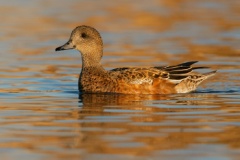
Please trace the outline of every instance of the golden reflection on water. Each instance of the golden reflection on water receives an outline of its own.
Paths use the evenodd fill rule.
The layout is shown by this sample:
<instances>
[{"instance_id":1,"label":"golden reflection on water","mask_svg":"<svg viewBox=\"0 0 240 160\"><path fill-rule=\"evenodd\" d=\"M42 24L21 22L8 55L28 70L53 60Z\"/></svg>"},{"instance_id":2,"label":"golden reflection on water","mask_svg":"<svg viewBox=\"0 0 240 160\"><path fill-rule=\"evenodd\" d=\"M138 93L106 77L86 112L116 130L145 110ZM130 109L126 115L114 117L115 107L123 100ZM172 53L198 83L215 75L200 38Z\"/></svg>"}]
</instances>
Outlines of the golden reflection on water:
<instances>
[{"instance_id":1,"label":"golden reflection on water","mask_svg":"<svg viewBox=\"0 0 240 160\"><path fill-rule=\"evenodd\" d=\"M24 100L29 99L33 99L22 104L16 103L9 103L0 107L2 112L9 113L2 117L1 127L7 129L7 133L2 133L1 148L22 148L38 154L47 154L60 158L69 157L74 158L81 157L87 154L116 154L133 155L143 157L147 157L162 150L175 150L187 148L191 145L195 144L228 145L229 148L235 149L239 149L240 144L237 140L238 138L239 127L233 125L239 120L239 111L237 107L240 104L225 104L224 99L215 94L206 94L196 93L183 96L179 95L122 95L100 94L88 94L80 95L80 103L77 103L75 99L70 98L56 99L49 97L42 97L44 101L38 101L39 97L35 96L22 97ZM51 104L45 104L51 100ZM53 148L50 150L45 148ZM200 154L199 156L205 156Z\"/></svg>"},{"instance_id":2,"label":"golden reflection on water","mask_svg":"<svg viewBox=\"0 0 240 160\"><path fill-rule=\"evenodd\" d=\"M197 1L188 0L136 1L127 2L123 1L77 1L61 2L54 0L42 1L7 1L0 2L0 17L4 23L0 23L1 35L0 102L0 145L1 159L148 159L183 159L187 158L192 159L216 159L220 158L231 159L238 159L240 146L239 138L239 108L240 104L239 97L240 86L239 81L239 54L240 5L238 1L211 0ZM68 40L71 30L75 27L83 24L93 26L99 30L104 40L105 50L103 61L104 67L109 68L128 66L144 66L176 64L184 61L195 60L201 61L199 66L205 65L218 70L217 75L201 85L197 93L170 95L148 95L88 94L78 95L77 87L78 75L81 70L81 58L79 53L74 51L55 53L53 49Z\"/></svg>"}]
</instances>

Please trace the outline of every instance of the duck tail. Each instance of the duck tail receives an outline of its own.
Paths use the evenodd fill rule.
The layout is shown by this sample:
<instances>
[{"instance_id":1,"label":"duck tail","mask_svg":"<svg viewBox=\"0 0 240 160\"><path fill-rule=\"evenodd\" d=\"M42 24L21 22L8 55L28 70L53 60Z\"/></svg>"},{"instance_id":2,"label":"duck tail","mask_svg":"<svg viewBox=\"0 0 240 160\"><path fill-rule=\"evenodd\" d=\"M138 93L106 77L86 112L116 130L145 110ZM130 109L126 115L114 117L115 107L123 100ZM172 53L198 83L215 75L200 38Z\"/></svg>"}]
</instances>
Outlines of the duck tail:
<instances>
[{"instance_id":1,"label":"duck tail","mask_svg":"<svg viewBox=\"0 0 240 160\"><path fill-rule=\"evenodd\" d=\"M196 90L197 86L205 80L214 75L215 75L216 71L217 70L209 72L202 74L190 75L175 86L175 91L176 89L177 93L186 93L191 92L195 90Z\"/></svg>"},{"instance_id":2,"label":"duck tail","mask_svg":"<svg viewBox=\"0 0 240 160\"><path fill-rule=\"evenodd\" d=\"M215 71L207 72L208 73L203 73L204 77L205 75L205 79L206 79L216 74L217 70L213 70Z\"/></svg>"}]
</instances>

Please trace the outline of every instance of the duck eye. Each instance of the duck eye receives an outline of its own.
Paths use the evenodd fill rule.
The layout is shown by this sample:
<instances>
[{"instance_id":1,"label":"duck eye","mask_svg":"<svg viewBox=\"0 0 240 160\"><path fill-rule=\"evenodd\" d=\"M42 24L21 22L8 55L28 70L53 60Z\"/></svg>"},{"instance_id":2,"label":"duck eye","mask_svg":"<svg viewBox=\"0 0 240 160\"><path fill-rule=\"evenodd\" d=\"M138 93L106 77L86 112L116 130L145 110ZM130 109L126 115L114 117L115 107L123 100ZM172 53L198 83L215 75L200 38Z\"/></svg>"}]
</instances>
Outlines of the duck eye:
<instances>
[{"instance_id":1,"label":"duck eye","mask_svg":"<svg viewBox=\"0 0 240 160\"><path fill-rule=\"evenodd\" d=\"M81 33L81 37L84 38L88 37L87 36L86 33Z\"/></svg>"}]
</instances>

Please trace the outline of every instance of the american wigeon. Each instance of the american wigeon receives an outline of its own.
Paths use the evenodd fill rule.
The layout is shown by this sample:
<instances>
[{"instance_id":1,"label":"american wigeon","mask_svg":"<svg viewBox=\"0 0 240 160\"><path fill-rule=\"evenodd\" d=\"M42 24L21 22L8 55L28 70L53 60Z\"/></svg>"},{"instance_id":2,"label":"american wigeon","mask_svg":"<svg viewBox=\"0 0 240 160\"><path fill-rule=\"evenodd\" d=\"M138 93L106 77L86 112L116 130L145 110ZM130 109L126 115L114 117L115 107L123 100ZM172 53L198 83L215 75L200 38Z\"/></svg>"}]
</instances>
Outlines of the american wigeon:
<instances>
[{"instance_id":1,"label":"american wigeon","mask_svg":"<svg viewBox=\"0 0 240 160\"><path fill-rule=\"evenodd\" d=\"M195 90L200 83L204 80L214 75L217 71L214 71L202 74L191 72L195 69L207 68L205 67L192 67L192 65L198 61L185 62L174 66L138 67L130 67L118 68L110 70L109 71L104 69L101 63L101 59L103 55L103 44L102 39L98 31L91 27L82 25L75 28L72 32L70 38L68 42L62 46L56 48L56 51L71 49L75 49L81 52L82 58L82 70L79 79L79 88L80 92L87 93L107 93L140 94L160 94L183 93L187 93Z\"/></svg>"}]
</instances>

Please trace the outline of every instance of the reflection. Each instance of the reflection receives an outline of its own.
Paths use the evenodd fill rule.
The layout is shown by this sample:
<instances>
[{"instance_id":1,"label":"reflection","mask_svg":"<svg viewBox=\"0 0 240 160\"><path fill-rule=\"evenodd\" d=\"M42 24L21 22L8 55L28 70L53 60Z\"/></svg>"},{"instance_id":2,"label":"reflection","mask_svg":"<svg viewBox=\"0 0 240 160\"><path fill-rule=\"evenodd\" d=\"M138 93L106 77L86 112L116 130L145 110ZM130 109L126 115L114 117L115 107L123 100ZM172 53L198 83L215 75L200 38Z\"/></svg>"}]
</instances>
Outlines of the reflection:
<instances>
[{"instance_id":1,"label":"reflection","mask_svg":"<svg viewBox=\"0 0 240 160\"><path fill-rule=\"evenodd\" d=\"M120 94L100 93L94 94L96 93L90 94L91 93L88 93L84 94L79 94L79 98L82 103L83 101L83 105L92 105L96 106L113 105L136 105L141 104L144 102L142 101L159 100L167 100L171 98L171 96L169 95L142 95L134 94L136 95L128 94Z\"/></svg>"},{"instance_id":2,"label":"reflection","mask_svg":"<svg viewBox=\"0 0 240 160\"><path fill-rule=\"evenodd\" d=\"M101 93L103 94L97 93L92 93L94 94L87 93L83 93L85 94L79 94L79 100L81 104L80 107L82 107L81 111L79 112L84 113L93 114L97 112L101 112L103 113L105 109L112 109L127 110L132 112L145 111L152 111L156 109L152 107L151 108L151 103L155 100L167 100L171 98L169 95L137 95L117 94Z\"/></svg>"},{"instance_id":3,"label":"reflection","mask_svg":"<svg viewBox=\"0 0 240 160\"><path fill-rule=\"evenodd\" d=\"M206 143L220 143L229 144L232 146L230 141L221 142L226 139L226 137L222 138L223 134L218 134L224 131L229 132L222 127L216 126L218 122L218 114L228 111L228 105L225 105L221 98L214 94L191 93L189 94L163 95L134 95L112 94L80 94L79 98L81 105L80 110L74 112L80 121L79 126L82 135L85 137L79 141L75 147L86 147L87 152L96 153L100 152L107 154L126 154L138 156L147 156L154 151L186 149L191 145L201 143L202 141L206 141ZM96 145L89 145L91 144L98 144Z\"/></svg>"},{"instance_id":4,"label":"reflection","mask_svg":"<svg viewBox=\"0 0 240 160\"><path fill-rule=\"evenodd\" d=\"M0 124L2 130L7 127L7 134L2 133L2 137L0 147L4 148L11 147L15 148L28 149L32 152L39 152L56 156L65 156L77 159L83 152L87 154L117 154L146 157L154 153L169 150L174 154L176 150L188 150L191 145L206 144L206 147L213 144L226 145L232 149L236 148L239 149L240 143L234 139L238 139L239 127L235 127L233 124L240 120L239 116L239 102L234 99L238 104L224 104L230 101L228 97L219 97L219 95L206 93L192 93L188 94L160 95L133 95L111 94L80 94L79 98L80 103L75 102L79 99L74 98L63 98L46 96L45 99L37 97L31 95L22 97L26 101L20 104L16 101L13 108L13 102L10 106L0 107L3 114L6 111L6 117L2 116L2 120ZM51 152L45 149L51 146Z\"/></svg>"},{"instance_id":5,"label":"reflection","mask_svg":"<svg viewBox=\"0 0 240 160\"><path fill-rule=\"evenodd\" d=\"M172 105L217 105L213 102L208 100L219 98L218 97L218 95L209 93L200 93L178 94L173 94L165 95L167 94L161 95L162 94L156 95L137 95L139 94L133 95L121 94L95 93L87 93L83 94L79 94L79 102L83 103L82 104L82 107L96 107L117 106L128 106L133 107L137 105L140 106L151 106L151 104L155 104L159 102L159 104Z\"/></svg>"}]
</instances>

